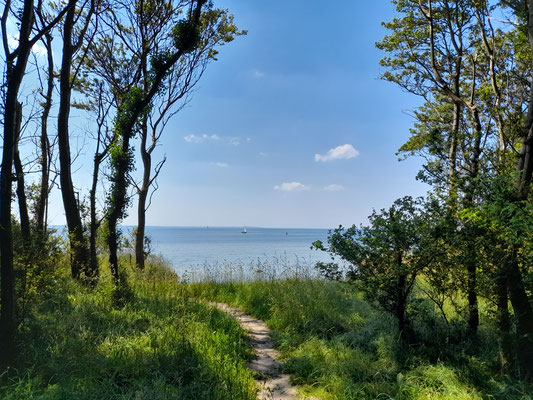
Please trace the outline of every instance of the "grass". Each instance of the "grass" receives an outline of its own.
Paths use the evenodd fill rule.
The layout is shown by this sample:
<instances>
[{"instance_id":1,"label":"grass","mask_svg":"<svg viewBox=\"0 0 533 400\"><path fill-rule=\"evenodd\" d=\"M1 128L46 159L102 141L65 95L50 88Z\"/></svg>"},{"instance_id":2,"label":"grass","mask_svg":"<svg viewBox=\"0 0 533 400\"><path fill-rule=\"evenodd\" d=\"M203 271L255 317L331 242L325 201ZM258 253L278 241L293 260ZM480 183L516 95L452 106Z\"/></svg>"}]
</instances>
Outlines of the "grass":
<instances>
[{"instance_id":1,"label":"grass","mask_svg":"<svg viewBox=\"0 0 533 400\"><path fill-rule=\"evenodd\" d=\"M113 290L106 268L98 286L92 289L80 285L70 279L64 267L38 281L39 291L33 288L19 336L20 357L0 375L0 399L256 399L257 388L252 375L243 364L253 356L245 335L236 322L218 310L205 306L199 299L226 302L264 320L274 331L274 338L285 362L286 371L303 394L326 400L360 399L437 400L466 399L525 400L533 398L531 386L499 371L495 329L487 313L483 313L478 342L466 342L459 314L446 323L431 302L419 291L410 311L418 342L409 349L400 343L394 319L366 301L355 285L318 279L312 271L297 267L277 275L280 266L264 264L250 272L241 265L235 272L225 265L223 270L209 269L201 282L178 283L177 276L156 259L152 259L144 273L126 266L130 298L122 309L113 308Z\"/></svg>"},{"instance_id":2,"label":"grass","mask_svg":"<svg viewBox=\"0 0 533 400\"><path fill-rule=\"evenodd\" d=\"M479 342L474 345L464 341L461 328L445 326L437 311L427 299L419 298L415 304L413 324L420 342L407 350L399 341L395 320L364 300L355 285L308 278L243 282L200 282L185 286L192 296L230 303L263 320L274 330L277 345L286 361L285 368L302 392L325 400L360 399L438 400L459 399L533 399L533 387L500 373L497 367L498 352L490 320L484 317L480 329Z\"/></svg>"},{"instance_id":3,"label":"grass","mask_svg":"<svg viewBox=\"0 0 533 400\"><path fill-rule=\"evenodd\" d=\"M27 317L19 336L21 354L14 365L4 371L0 379L0 399L25 399L256 399L256 387L251 374L243 365L252 355L241 328L229 317L190 298L177 281L176 276L159 263L151 263L143 274L128 267L128 279L132 294L129 302L120 310L112 306L112 287L106 273L96 289L84 288L61 273L54 278L53 289L49 291Z\"/></svg>"}]
</instances>

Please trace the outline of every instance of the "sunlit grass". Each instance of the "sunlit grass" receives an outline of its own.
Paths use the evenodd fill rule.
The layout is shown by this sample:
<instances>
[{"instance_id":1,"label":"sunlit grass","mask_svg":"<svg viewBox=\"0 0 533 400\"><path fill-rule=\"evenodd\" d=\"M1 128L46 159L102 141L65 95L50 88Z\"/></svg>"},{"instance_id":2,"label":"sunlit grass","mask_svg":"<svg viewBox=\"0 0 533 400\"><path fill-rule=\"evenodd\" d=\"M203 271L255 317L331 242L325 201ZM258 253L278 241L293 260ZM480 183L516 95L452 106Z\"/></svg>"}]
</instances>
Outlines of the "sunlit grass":
<instances>
[{"instance_id":1,"label":"sunlit grass","mask_svg":"<svg viewBox=\"0 0 533 400\"><path fill-rule=\"evenodd\" d=\"M246 342L244 333L237 323L222 313L188 298L177 283L177 276L156 262L149 265L144 274L128 268L128 279L133 295L124 308L117 309L112 306L112 288L106 271L96 289L89 289L75 283L66 276L60 277L53 292L47 297L28 319L21 337L21 356L15 365L2 375L0 391L0 399L255 399L256 388L250 372L244 366L244 362L250 358L252 353Z\"/></svg>"},{"instance_id":2,"label":"sunlit grass","mask_svg":"<svg viewBox=\"0 0 533 400\"><path fill-rule=\"evenodd\" d=\"M277 346L286 362L284 367L301 392L326 400L371 399L423 399L440 400L463 399L532 399L533 387L503 374L498 369L495 328L487 315L483 315L478 344L465 342L465 329L459 322L460 315L449 304L445 305L450 317L448 323L439 315L440 311L420 292L416 293L418 300L414 303L412 323L417 333L418 342L408 349L400 342L394 318L363 299L356 285L319 279L311 274L294 277L223 282L219 279L184 285L192 296L230 303L264 320L274 331ZM482 310L488 309L484 304Z\"/></svg>"}]
</instances>

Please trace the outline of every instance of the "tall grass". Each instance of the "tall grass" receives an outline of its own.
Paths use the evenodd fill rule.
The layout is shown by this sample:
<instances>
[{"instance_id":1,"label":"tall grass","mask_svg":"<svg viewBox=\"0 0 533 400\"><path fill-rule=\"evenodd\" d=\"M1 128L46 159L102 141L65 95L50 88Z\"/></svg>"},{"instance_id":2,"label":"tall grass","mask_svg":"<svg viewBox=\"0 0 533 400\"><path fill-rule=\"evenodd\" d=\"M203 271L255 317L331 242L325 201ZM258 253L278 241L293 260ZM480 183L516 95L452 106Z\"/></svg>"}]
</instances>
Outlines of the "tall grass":
<instances>
[{"instance_id":1,"label":"tall grass","mask_svg":"<svg viewBox=\"0 0 533 400\"><path fill-rule=\"evenodd\" d=\"M4 371L0 379L0 399L229 399L255 399L256 387L251 374L243 365L252 355L245 339L245 334L235 321L218 311L192 300L177 282L177 277L156 260L151 260L145 273L126 268L132 296L121 310L112 306L112 286L106 273L95 290L80 286L65 275L57 277L53 290L46 294L28 318L20 335L20 355L15 364Z\"/></svg>"},{"instance_id":2,"label":"tall grass","mask_svg":"<svg viewBox=\"0 0 533 400\"><path fill-rule=\"evenodd\" d=\"M413 326L418 336L418 343L407 349L400 339L394 319L363 299L356 285L322 280L310 274L282 278L275 278L226 282L217 279L184 285L191 296L230 303L257 317L265 320L274 331L277 346L286 362L285 369L303 392L325 400L362 399L430 399L434 400L469 399L533 399L533 387L498 372L498 354L494 328L489 317L483 318L478 341L475 346L464 341L463 329L459 325L450 327L442 319L440 313L427 298L420 297L411 311L414 315Z\"/></svg>"}]
</instances>

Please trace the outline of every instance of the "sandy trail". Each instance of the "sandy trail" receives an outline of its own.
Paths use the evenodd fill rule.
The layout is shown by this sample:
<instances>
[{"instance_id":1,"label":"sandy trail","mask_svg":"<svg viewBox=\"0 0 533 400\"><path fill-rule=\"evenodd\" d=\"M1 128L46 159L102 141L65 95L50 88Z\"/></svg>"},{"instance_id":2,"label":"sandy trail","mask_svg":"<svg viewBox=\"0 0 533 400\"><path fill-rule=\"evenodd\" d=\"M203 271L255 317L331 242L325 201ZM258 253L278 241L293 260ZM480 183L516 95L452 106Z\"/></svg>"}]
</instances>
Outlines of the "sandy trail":
<instances>
[{"instance_id":1,"label":"sandy trail","mask_svg":"<svg viewBox=\"0 0 533 400\"><path fill-rule=\"evenodd\" d=\"M282 364L279 360L279 354L274 348L274 344L271 338L271 331L264 322L244 313L240 310L223 303L216 303L210 302L209 305L217 308L226 313L237 320L242 327L247 331L256 353L256 358L248 363L247 367L261 374L264 379L258 380L261 388L258 399L263 400L296 400L300 399L295 388L290 383L288 374L282 374Z\"/></svg>"}]
</instances>

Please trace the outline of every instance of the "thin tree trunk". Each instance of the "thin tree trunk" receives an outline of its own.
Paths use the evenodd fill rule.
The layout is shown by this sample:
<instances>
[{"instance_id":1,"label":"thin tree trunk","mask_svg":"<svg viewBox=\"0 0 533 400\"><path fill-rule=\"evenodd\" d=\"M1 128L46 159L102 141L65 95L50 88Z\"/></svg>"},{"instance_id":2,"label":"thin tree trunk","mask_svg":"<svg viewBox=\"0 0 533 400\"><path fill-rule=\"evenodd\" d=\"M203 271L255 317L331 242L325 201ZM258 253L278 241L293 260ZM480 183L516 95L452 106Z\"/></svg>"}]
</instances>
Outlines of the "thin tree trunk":
<instances>
[{"instance_id":1,"label":"thin tree trunk","mask_svg":"<svg viewBox=\"0 0 533 400\"><path fill-rule=\"evenodd\" d=\"M515 248L509 261L507 275L507 282L509 291L509 295L517 322L518 343L520 351L518 355L521 366L524 371L524 375L530 379L533 379L533 311L526 292L521 271L518 262L518 248Z\"/></svg>"},{"instance_id":2,"label":"thin tree trunk","mask_svg":"<svg viewBox=\"0 0 533 400\"><path fill-rule=\"evenodd\" d=\"M109 264L114 283L117 288L120 286L120 276L118 260L118 236L117 227L119 220L123 217L125 208L127 201L126 197L127 191L126 175L130 164L129 143L137 117L133 118L124 127L123 125L121 134L122 138L121 148L121 152L114 161L113 172L113 183L111 191L111 195L112 201L110 205L107 219L109 231L108 236L109 258Z\"/></svg>"},{"instance_id":3,"label":"thin tree trunk","mask_svg":"<svg viewBox=\"0 0 533 400\"><path fill-rule=\"evenodd\" d=\"M472 339L476 337L479 325L479 314L477 290L477 256L475 246L468 246L466 255L467 259L466 263L467 275L467 287L468 309L469 312L468 323L469 334ZM474 126L474 143L472 151L472 157L470 161L470 173L468 185L466 191L464 204L465 208L473 207L474 203L474 198L476 190L476 180L479 174L479 161L481 154L482 127L478 110L475 106L472 111ZM475 238L476 232L470 232L468 236Z\"/></svg>"},{"instance_id":4,"label":"thin tree trunk","mask_svg":"<svg viewBox=\"0 0 533 400\"><path fill-rule=\"evenodd\" d=\"M145 256L144 245L145 235L146 213L146 202L148 193L147 189L142 188L138 193L138 224L136 232L135 255L137 269L138 268L142 271L145 267Z\"/></svg>"},{"instance_id":5,"label":"thin tree trunk","mask_svg":"<svg viewBox=\"0 0 533 400\"><path fill-rule=\"evenodd\" d=\"M408 322L406 318L406 299L405 295L407 280L406 274L400 274L398 278L397 285L396 315L398 322L398 326L400 334L401 340L407 343L409 342Z\"/></svg>"},{"instance_id":6,"label":"thin tree trunk","mask_svg":"<svg viewBox=\"0 0 533 400\"><path fill-rule=\"evenodd\" d=\"M99 172L99 168L103 157L97 150L97 154L94 155L92 184L89 196L90 198L90 234L89 239L90 251L89 249L90 256L89 265L90 275L95 279L99 274L99 270L96 245L97 231L99 227L99 223L97 219L96 208L96 194Z\"/></svg>"},{"instance_id":7,"label":"thin tree trunk","mask_svg":"<svg viewBox=\"0 0 533 400\"><path fill-rule=\"evenodd\" d=\"M143 270L145 266L145 253L144 248L146 216L146 203L150 186L151 162L151 154L146 150L147 134L147 122L145 117L142 126L140 151L143 164L143 177L140 189L138 192L138 224L136 232L135 255L137 268Z\"/></svg>"},{"instance_id":8,"label":"thin tree trunk","mask_svg":"<svg viewBox=\"0 0 533 400\"><path fill-rule=\"evenodd\" d=\"M116 128L119 132L122 141L120 153L114 161L114 170L112 173L112 183L110 209L107 220L109 227L108 244L110 253L109 258L110 268L116 284L120 284L120 278L118 260L118 247L117 226L119 221L125 214L127 187L126 177L130 166L129 142L133 134L134 127L138 122L139 118L149 105L156 94L159 90L164 78L168 72L179 60L186 51L180 48L171 56L166 61L155 73L151 81L151 86L147 93L140 99L136 100L133 104L121 105L129 108L126 110L118 110L125 112L124 117ZM202 6L206 3L206 0L196 0L196 6L191 16L191 22L197 27L200 20Z\"/></svg>"},{"instance_id":9,"label":"thin tree trunk","mask_svg":"<svg viewBox=\"0 0 533 400\"><path fill-rule=\"evenodd\" d=\"M17 102L16 117L14 152L14 163L16 174L17 186L16 190L18 202L22 237L24 245L24 250L29 253L31 242L31 234L30 221L25 190L25 183L23 166L21 160L19 150L19 145L21 132L22 114L22 104Z\"/></svg>"},{"instance_id":10,"label":"thin tree trunk","mask_svg":"<svg viewBox=\"0 0 533 400\"><path fill-rule=\"evenodd\" d=\"M40 158L39 162L41 170L40 184L39 189L39 195L36 206L36 230L42 240L46 229L46 225L45 216L49 193L49 164L48 153L50 149L50 145L48 137L48 119L52 105L52 99L54 84L53 57L51 45L51 35L45 35L47 42L46 48L47 52L48 69L47 74L47 86L41 119L40 152Z\"/></svg>"},{"instance_id":11,"label":"thin tree trunk","mask_svg":"<svg viewBox=\"0 0 533 400\"><path fill-rule=\"evenodd\" d=\"M456 196L456 169L457 149L459 130L460 126L461 114L462 107L458 102L454 102L453 121L452 131L450 136L449 157L449 163L448 180L449 190L452 196Z\"/></svg>"},{"instance_id":12,"label":"thin tree trunk","mask_svg":"<svg viewBox=\"0 0 533 400\"><path fill-rule=\"evenodd\" d=\"M72 254L71 273L74 278L79 279L88 277L89 249L83 232L84 230L72 180L69 135L69 118L71 98L71 68L74 51L72 40L73 29L75 21L77 0L69 0L69 7L63 26L63 44L62 65L60 79L60 98L58 118L58 139L60 166L60 177L61 189Z\"/></svg>"},{"instance_id":13,"label":"thin tree trunk","mask_svg":"<svg viewBox=\"0 0 533 400\"><path fill-rule=\"evenodd\" d=\"M469 312L468 325L469 333L471 338L474 338L477 334L479 323L479 313L477 295L477 264L476 260L467 260L467 275L468 295L467 293L468 301L468 308ZM473 254L469 254L470 257L474 256Z\"/></svg>"},{"instance_id":14,"label":"thin tree trunk","mask_svg":"<svg viewBox=\"0 0 533 400\"><path fill-rule=\"evenodd\" d=\"M508 306L509 297L508 296L507 273L505 264L506 260L502 257L503 261L500 261L499 270L495 280L496 288L497 314L497 323L500 335L500 341L499 345L500 349L500 362L502 371L506 372L509 365L513 363L513 357L511 335L511 321Z\"/></svg>"},{"instance_id":15,"label":"thin tree trunk","mask_svg":"<svg viewBox=\"0 0 533 400\"><path fill-rule=\"evenodd\" d=\"M24 0L23 9L20 24L20 32L18 52L15 65L7 54L7 74L6 93L4 109L4 130L2 160L0 175L0 291L1 298L0 305L0 358L4 361L9 360L15 353L14 339L16 328L15 297L15 280L13 260L13 241L11 219L12 171L14 156L14 148L16 133L16 112L18 103L17 98L21 83L23 79L31 47L29 40L34 21L33 10L33 0ZM6 20L11 4L7 0L1 22L5 26Z\"/></svg>"}]
</instances>

